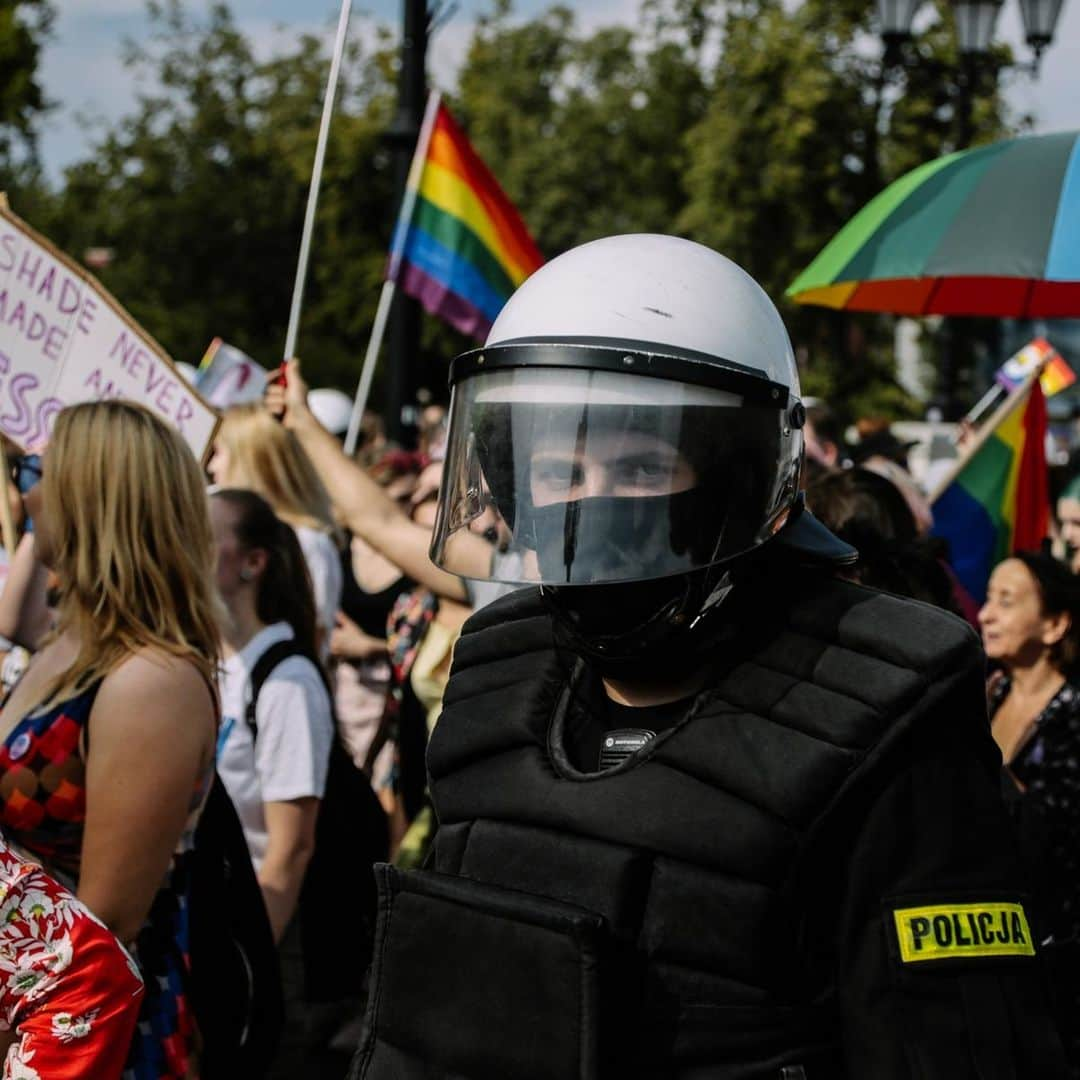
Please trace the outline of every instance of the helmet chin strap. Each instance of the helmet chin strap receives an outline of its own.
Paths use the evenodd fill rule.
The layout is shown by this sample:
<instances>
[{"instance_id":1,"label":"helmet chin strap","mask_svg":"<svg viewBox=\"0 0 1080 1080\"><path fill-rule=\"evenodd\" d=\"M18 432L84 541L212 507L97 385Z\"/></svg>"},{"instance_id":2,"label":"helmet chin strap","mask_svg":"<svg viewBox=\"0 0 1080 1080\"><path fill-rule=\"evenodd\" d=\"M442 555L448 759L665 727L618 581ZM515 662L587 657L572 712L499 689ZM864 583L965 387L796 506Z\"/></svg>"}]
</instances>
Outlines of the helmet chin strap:
<instances>
[{"instance_id":1,"label":"helmet chin strap","mask_svg":"<svg viewBox=\"0 0 1080 1080\"><path fill-rule=\"evenodd\" d=\"M592 586L541 587L541 593L556 622L562 643L591 663L602 675L618 678L641 678L644 663L677 679L700 665L702 651L713 643L722 626L713 619L735 584L729 566L715 566L691 573L663 579ZM629 612L634 613L629 628L621 619L618 631L608 628L607 621Z\"/></svg>"}]
</instances>

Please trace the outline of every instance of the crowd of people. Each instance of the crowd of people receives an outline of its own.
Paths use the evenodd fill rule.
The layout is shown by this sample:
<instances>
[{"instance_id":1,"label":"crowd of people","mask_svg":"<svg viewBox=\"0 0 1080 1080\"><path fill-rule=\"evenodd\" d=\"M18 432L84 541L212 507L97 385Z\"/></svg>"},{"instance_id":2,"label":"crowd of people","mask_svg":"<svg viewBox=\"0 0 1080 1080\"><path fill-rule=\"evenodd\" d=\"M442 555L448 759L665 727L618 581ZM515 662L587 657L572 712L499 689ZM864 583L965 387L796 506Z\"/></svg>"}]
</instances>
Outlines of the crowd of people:
<instances>
[{"instance_id":1,"label":"crowd of people","mask_svg":"<svg viewBox=\"0 0 1080 1080\"><path fill-rule=\"evenodd\" d=\"M1053 532L1039 552L1019 551L997 565L989 581L984 604L978 605L951 573L947 550L930 535L932 512L906 468L907 446L891 438L885 462L868 457L865 444L847 447L823 404L809 410L812 435L826 451L809 462L808 506L831 530L857 547L860 557L850 574L861 583L938 606L970 621L980 634L987 660L987 695L990 729L1003 757L1002 792L1015 826L1032 891L1045 931L1062 1029L1074 1062L1080 1067L1080 859L1080 557L1079 540L1080 476L1056 478L1061 491L1054 508Z\"/></svg>"},{"instance_id":2,"label":"crowd of people","mask_svg":"<svg viewBox=\"0 0 1080 1080\"><path fill-rule=\"evenodd\" d=\"M295 430L260 404L227 409L203 469L177 433L140 406L110 401L66 410L43 458L10 448L9 502L20 538L0 595L0 632L4 640L3 824L4 936L27 938L3 1017L21 1042L10 1052L6 1077L158 1078L235 1075L204 1030L218 1021L203 1014L193 973L201 959L191 940L193 887L196 828L215 774L228 794L249 854L281 975L285 1024L259 1026L260 1037L273 1040L269 1076L342 1077L355 1046L375 907L371 865L379 858L422 861L434 824L425 800L425 746L438 714L457 634L472 609L461 580L436 570L428 559L445 432L445 410L430 409L417 450L390 448L373 422L356 461L346 460L338 437L305 416L331 444L331 454L309 456ZM312 987L329 939L302 927L301 906L314 858L330 827L320 823L336 751L363 783L371 803L345 795L343 828L368 834L346 850L323 852L325 862L356 861L336 938L355 940L337 959L361 967L336 988Z\"/></svg>"},{"instance_id":3,"label":"crowd of people","mask_svg":"<svg viewBox=\"0 0 1080 1080\"><path fill-rule=\"evenodd\" d=\"M245 947L274 951L282 985L253 988L251 1002L282 998L285 1023L259 1025L270 1077L343 1077L358 1044L375 915L374 861L418 868L430 855L437 827L426 760L464 623L524 580L513 528L488 487L442 475L448 453L445 409L427 408L415 450L390 446L371 422L355 458L342 450L343 422L324 426L312 411L300 366L294 360L263 402L227 409L203 469L177 433L142 407L117 401L74 406L62 412L42 460L12 448L8 498L21 535L0 599L5 698L0 719L0 1025L8 1034L4 1077L157 1080L236 1075L218 1050L231 1036L196 984L214 977L214 958L192 941L192 921L214 901L197 893L198 821L218 779L234 807L262 904ZM982 605L964 592L930 531L934 512L905 466L907 448L880 426L849 447L824 402L807 406L802 496L815 517L859 553L836 577L948 611L977 629L985 649L989 730L1001 753L1000 785L1015 831L1053 980L1061 1031L1080 1070L1080 534L1080 477L1064 486L1056 506L1055 547L1013 555L996 567ZM479 501L466 526L451 535L453 574L430 559L439 495L450 483ZM319 853L325 862L356 871L359 894L320 895L315 917L302 917ZM579 773L594 748L568 746ZM365 833L360 842L328 851L350 829ZM331 833L331 801L349 828ZM351 978L335 978L334 964L351 966Z\"/></svg>"}]
</instances>

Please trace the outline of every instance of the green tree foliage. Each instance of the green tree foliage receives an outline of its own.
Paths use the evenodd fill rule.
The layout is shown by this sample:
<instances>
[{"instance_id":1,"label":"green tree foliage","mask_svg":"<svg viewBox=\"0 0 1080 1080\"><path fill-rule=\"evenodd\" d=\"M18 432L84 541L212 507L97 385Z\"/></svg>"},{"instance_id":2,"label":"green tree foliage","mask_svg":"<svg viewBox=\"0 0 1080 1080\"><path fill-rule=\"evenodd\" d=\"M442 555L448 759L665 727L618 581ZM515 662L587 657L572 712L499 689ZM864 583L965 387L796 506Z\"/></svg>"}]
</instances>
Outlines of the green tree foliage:
<instances>
[{"instance_id":1,"label":"green tree foliage","mask_svg":"<svg viewBox=\"0 0 1080 1080\"><path fill-rule=\"evenodd\" d=\"M477 150L520 211L542 251L549 258L577 244L616 232L671 231L685 199L682 181L689 158L684 133L703 116L708 101L700 54L708 31L707 4L692 0L644 0L642 25L583 31L570 7L555 6L531 20L514 19L510 0L496 0L490 14L480 19L449 102ZM438 394L447 357L472 344L435 320L426 320L423 334L427 381Z\"/></svg>"},{"instance_id":2,"label":"green tree foliage","mask_svg":"<svg viewBox=\"0 0 1080 1080\"><path fill-rule=\"evenodd\" d=\"M584 29L579 9L557 5L530 19L515 17L510 0L495 0L478 22L448 101L549 257L595 236L628 231L677 232L718 248L748 268L776 298L834 233L888 181L954 144L957 58L950 22L939 18L890 68L882 67L874 40L872 0L642 0L637 24ZM220 2L199 22L179 0L157 0L150 5L158 31L150 46L129 56L155 88L69 172L45 228L76 255L91 245L115 249L103 279L177 358L196 361L212 335L222 335L270 366L280 356L328 61L320 42L306 37L268 61L257 57ZM353 386L368 337L396 207L386 132L395 106L394 37L387 31L373 50L352 49L331 140L301 339L304 358L316 383ZM787 307L786 314L804 362L807 388L853 411L908 412L914 404L894 382L887 320ZM469 343L436 320L425 318L418 379L439 393L447 359ZM1003 105L986 79L972 115L977 140L1002 133Z\"/></svg>"},{"instance_id":3,"label":"green tree foliage","mask_svg":"<svg viewBox=\"0 0 1080 1080\"><path fill-rule=\"evenodd\" d=\"M845 222L890 180L955 146L957 57L950 24L939 20L889 69L867 45L873 30L873 4L860 0L807 0L794 9L778 0L739 0L728 5L723 24L724 44L714 72L708 113L690 133L691 165L686 184L688 199L678 226L688 234L722 251L744 266L776 298ZM803 354L807 390L826 396L854 415L863 412L905 413L917 405L895 383L888 321L867 315L854 327L847 316L788 307L785 311ZM996 95L976 101L975 138L988 139L1002 135L1002 104Z\"/></svg>"},{"instance_id":4,"label":"green tree foliage","mask_svg":"<svg viewBox=\"0 0 1080 1080\"><path fill-rule=\"evenodd\" d=\"M497 3L492 17L480 21L460 76L455 104L481 156L498 165L499 180L519 207L548 257L584 241L615 232L671 230L686 198L683 185L689 154L683 135L704 116L708 99L700 51L707 26L702 5L690 3L662 4L654 1L643 5L643 26L602 28L589 34L579 30L572 10L559 6L528 22L512 21L508 2Z\"/></svg>"},{"instance_id":5,"label":"green tree foliage","mask_svg":"<svg viewBox=\"0 0 1080 1080\"><path fill-rule=\"evenodd\" d=\"M214 6L206 23L195 23L178 2L152 6L158 34L147 49L130 54L129 62L156 76L157 91L141 98L136 111L106 135L88 159L68 170L54 231L65 248L78 254L90 246L111 248L115 256L101 278L176 358L196 363L212 337L218 334L271 367L281 358L328 64L319 41L307 35L289 54L259 61L222 3ZM386 52L365 56L355 47L346 65L339 113L330 139L317 227L318 251L311 267L302 330L303 351L319 381L351 383L372 317L391 224L392 176L381 140L393 103L391 63Z\"/></svg>"},{"instance_id":6,"label":"green tree foliage","mask_svg":"<svg viewBox=\"0 0 1080 1080\"><path fill-rule=\"evenodd\" d=\"M37 179L37 123L49 107L38 76L40 52L50 30L54 12L49 0L0 0L0 191L6 190L14 197L35 187Z\"/></svg>"}]
</instances>

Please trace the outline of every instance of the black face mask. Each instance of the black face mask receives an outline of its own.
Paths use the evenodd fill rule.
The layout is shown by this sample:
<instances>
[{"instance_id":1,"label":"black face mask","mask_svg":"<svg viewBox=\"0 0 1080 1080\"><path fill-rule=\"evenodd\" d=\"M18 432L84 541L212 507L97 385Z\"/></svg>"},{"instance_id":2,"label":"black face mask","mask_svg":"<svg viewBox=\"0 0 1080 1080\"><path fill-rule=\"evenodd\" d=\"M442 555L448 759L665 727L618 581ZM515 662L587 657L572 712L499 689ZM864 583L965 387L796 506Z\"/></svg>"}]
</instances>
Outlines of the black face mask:
<instances>
[{"instance_id":1,"label":"black face mask","mask_svg":"<svg viewBox=\"0 0 1080 1080\"><path fill-rule=\"evenodd\" d=\"M568 502L559 502L529 509L525 544L536 551L542 579L546 582L572 584L625 579L631 569L635 578L648 579L671 574L682 561L689 568L694 562L693 538L702 532L700 514L703 493L697 487L679 493L638 497L599 496Z\"/></svg>"}]
</instances>

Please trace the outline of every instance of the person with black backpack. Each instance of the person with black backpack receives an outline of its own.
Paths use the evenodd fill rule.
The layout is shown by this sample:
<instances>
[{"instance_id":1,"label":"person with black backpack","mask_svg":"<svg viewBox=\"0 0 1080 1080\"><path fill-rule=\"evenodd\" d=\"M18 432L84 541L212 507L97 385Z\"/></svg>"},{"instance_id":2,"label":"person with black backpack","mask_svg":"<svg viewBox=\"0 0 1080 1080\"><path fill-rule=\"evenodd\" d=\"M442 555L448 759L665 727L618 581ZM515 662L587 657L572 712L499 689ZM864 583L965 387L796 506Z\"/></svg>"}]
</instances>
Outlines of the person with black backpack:
<instances>
[{"instance_id":1,"label":"person with black backpack","mask_svg":"<svg viewBox=\"0 0 1080 1080\"><path fill-rule=\"evenodd\" d=\"M211 495L211 519L217 547L217 584L229 617L224 629L225 661L220 682L222 713L217 759L218 771L240 818L280 954L287 1015L277 1062L270 1075L319 1075L315 1057L323 1052L320 1017L310 1003L359 997L369 952L367 944L374 917L374 888L370 864L386 855L386 820L364 775L354 767L336 737L331 698L317 652L315 601L303 554L292 528L280 520L262 497L246 489L217 489ZM331 905L349 897L350 928L335 928Z\"/></svg>"}]
</instances>

